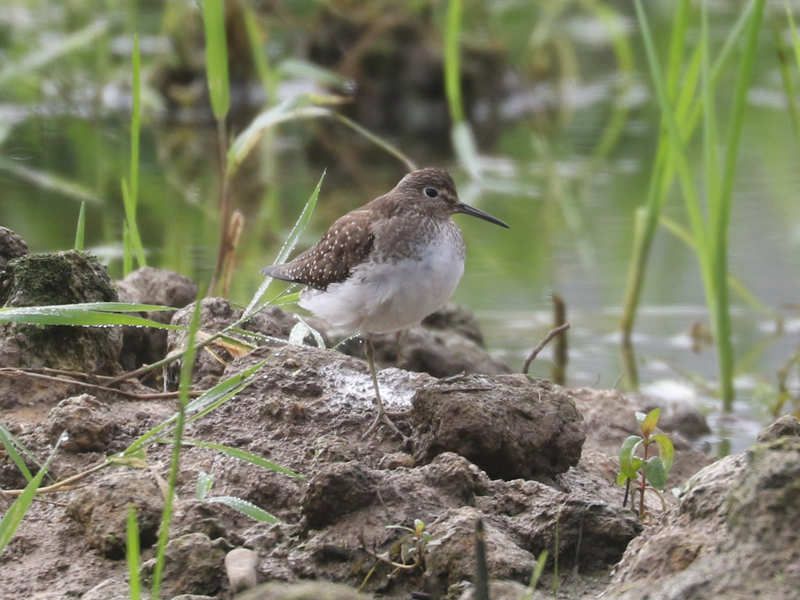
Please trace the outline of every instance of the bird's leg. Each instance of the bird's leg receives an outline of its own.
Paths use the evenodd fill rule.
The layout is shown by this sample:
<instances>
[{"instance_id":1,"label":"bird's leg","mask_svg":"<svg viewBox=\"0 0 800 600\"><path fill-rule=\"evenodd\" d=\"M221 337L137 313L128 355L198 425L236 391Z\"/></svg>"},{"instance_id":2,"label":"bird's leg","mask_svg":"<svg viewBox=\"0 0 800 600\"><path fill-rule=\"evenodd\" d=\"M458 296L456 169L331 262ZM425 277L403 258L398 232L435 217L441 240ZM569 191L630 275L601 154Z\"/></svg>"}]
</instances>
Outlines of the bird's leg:
<instances>
[{"instance_id":1,"label":"bird's leg","mask_svg":"<svg viewBox=\"0 0 800 600\"><path fill-rule=\"evenodd\" d=\"M381 422L385 424L405 442L407 438L391 420L386 413L384 407L380 394L374 359L374 347L371 339L369 335L365 335L366 351L367 359L375 393L375 398L378 409L378 415L362 437L368 437Z\"/></svg>"}]
</instances>

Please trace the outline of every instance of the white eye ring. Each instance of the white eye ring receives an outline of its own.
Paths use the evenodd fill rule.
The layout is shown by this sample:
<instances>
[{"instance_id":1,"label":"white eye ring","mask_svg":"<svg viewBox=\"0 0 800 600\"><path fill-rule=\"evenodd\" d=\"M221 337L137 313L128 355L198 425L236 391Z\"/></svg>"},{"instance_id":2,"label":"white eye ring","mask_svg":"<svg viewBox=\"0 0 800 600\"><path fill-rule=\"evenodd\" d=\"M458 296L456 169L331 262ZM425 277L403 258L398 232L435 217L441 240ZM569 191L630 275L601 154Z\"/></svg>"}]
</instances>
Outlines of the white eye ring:
<instances>
[{"instance_id":1,"label":"white eye ring","mask_svg":"<svg viewBox=\"0 0 800 600\"><path fill-rule=\"evenodd\" d=\"M431 187L426 187L424 190L425 195L430 198L435 198L438 196L438 192L435 188Z\"/></svg>"}]
</instances>

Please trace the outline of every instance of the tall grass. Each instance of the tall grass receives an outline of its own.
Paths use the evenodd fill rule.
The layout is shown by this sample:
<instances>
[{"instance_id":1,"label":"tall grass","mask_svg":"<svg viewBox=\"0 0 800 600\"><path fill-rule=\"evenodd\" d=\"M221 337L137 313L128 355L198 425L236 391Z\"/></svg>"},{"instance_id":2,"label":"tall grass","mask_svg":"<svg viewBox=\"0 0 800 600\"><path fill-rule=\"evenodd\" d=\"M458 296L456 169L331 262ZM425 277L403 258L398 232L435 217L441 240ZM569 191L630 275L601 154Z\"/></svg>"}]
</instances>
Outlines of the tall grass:
<instances>
[{"instance_id":1,"label":"tall grass","mask_svg":"<svg viewBox=\"0 0 800 600\"><path fill-rule=\"evenodd\" d=\"M228 279L224 272L227 265L231 264L230 257L234 250L235 242L232 238L231 221L233 212L229 192L229 175L225 158L228 143L226 121L230 106L230 97L228 71L228 58L225 25L225 3L221 0L203 0L201 4L205 36L205 57L206 75L212 110L217 124L217 137L220 171L219 211L220 227L220 239L216 266L209 291L209 295L214 295L220 283ZM223 296L227 293L223 286Z\"/></svg>"},{"instance_id":2,"label":"tall grass","mask_svg":"<svg viewBox=\"0 0 800 600\"><path fill-rule=\"evenodd\" d=\"M731 336L727 256L727 240L737 160L746 100L763 12L764 0L754 0L742 15L734 30L741 26L745 33L745 42L741 52L733 94L733 106L724 145L724 158L718 156L719 139L715 106L716 82L722 62L734 44L726 42L717 62L711 66L705 1L701 6L701 37L687 64L683 61L690 2L681 0L676 9L666 77L662 70L641 0L636 0L635 5L652 81L661 112L663 136L659 143L648 192L647 210L642 229L635 236L637 243L629 275L622 326L625 340L629 339L643 281L645 265L660 213L675 172L680 186L704 285L705 293L718 353L721 395L725 409L730 410L734 396L733 381L733 351ZM695 114L702 114L703 136L703 161L706 213L688 157L688 146L695 124ZM692 105L692 98L699 77L701 82L700 98ZM681 71L685 74L681 93L676 92Z\"/></svg>"},{"instance_id":3,"label":"tall grass","mask_svg":"<svg viewBox=\"0 0 800 600\"><path fill-rule=\"evenodd\" d=\"M139 49L138 35L134 35L132 57L132 100L130 146L130 162L128 179L123 177L121 184L125 215L125 222L123 238L124 259L123 257L124 273L127 274L132 268L132 256L136 256L136 261L140 267L146 266L145 252L140 235L137 219L137 213L139 182L139 147L141 123L141 63Z\"/></svg>"},{"instance_id":4,"label":"tall grass","mask_svg":"<svg viewBox=\"0 0 800 600\"><path fill-rule=\"evenodd\" d=\"M168 538L178 473L183 435L186 407L189 401L189 392L196 353L195 338L200 326L201 296L197 297L195 302L187 338L187 349L183 357L180 375L177 417L175 421L171 460L166 495L159 532L151 592L151 600L158 600L165 559L165 551Z\"/></svg>"}]
</instances>

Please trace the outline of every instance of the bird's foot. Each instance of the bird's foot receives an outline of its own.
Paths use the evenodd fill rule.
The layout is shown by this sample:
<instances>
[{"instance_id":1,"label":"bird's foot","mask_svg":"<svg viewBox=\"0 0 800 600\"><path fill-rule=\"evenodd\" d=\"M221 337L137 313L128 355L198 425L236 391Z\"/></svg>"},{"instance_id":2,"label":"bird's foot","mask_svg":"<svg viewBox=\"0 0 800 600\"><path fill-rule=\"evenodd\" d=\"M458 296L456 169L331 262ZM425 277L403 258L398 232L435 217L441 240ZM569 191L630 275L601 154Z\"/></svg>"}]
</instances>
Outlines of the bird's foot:
<instances>
[{"instance_id":1,"label":"bird's foot","mask_svg":"<svg viewBox=\"0 0 800 600\"><path fill-rule=\"evenodd\" d=\"M401 438L403 445L405 446L409 445L410 440L395 424L389 417L384 410L379 410L378 414L372 423L362 435L362 439L365 439L373 434L381 424L385 424L394 433Z\"/></svg>"}]
</instances>

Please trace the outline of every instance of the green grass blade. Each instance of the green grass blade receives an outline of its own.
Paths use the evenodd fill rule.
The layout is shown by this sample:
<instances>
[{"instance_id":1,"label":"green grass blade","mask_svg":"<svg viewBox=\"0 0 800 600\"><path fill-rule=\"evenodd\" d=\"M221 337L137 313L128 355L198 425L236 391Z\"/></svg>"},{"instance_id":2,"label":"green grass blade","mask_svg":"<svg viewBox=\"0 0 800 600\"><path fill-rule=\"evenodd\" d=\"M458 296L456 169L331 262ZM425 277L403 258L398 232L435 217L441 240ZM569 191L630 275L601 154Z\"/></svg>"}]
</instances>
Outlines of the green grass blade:
<instances>
[{"instance_id":1,"label":"green grass blade","mask_svg":"<svg viewBox=\"0 0 800 600\"><path fill-rule=\"evenodd\" d=\"M129 311L143 310L139 308L130 308L138 305L124 305L124 313L110 312L103 310L92 310L90 305L63 305L27 307L0 308L0 322L10 322L41 325L81 326L120 326L125 325L142 326L163 329L179 330L183 327L163 323L125 313Z\"/></svg>"},{"instance_id":2,"label":"green grass blade","mask_svg":"<svg viewBox=\"0 0 800 600\"><path fill-rule=\"evenodd\" d=\"M714 280L716 308L713 312L715 327L715 336L720 365L721 392L723 400L723 406L726 411L731 411L734 396L733 379L734 358L731 336L727 257L727 236L730 219L733 187L749 86L756 54L757 44L763 15L765 0L755 0L742 57L740 61L733 97L733 107L731 111L731 120L726 141L720 195L716 213L712 215L712 229L713 243L712 272Z\"/></svg>"},{"instance_id":3,"label":"green grass blade","mask_svg":"<svg viewBox=\"0 0 800 600\"><path fill-rule=\"evenodd\" d=\"M140 547L139 532L135 507L132 503L128 510L126 537L126 560L128 568L130 600L140 600L141 596L140 565Z\"/></svg>"},{"instance_id":4,"label":"green grass blade","mask_svg":"<svg viewBox=\"0 0 800 600\"><path fill-rule=\"evenodd\" d=\"M799 69L800 67L800 36L796 28L791 7L787 0L785 2L785 8L789 25L795 57Z\"/></svg>"},{"instance_id":5,"label":"green grass blade","mask_svg":"<svg viewBox=\"0 0 800 600\"><path fill-rule=\"evenodd\" d=\"M122 224L123 228L123 275L126 276L133 270L133 251L129 228L127 223L124 219Z\"/></svg>"},{"instance_id":6,"label":"green grass blade","mask_svg":"<svg viewBox=\"0 0 800 600\"><path fill-rule=\"evenodd\" d=\"M9 543L28 510L39 487L43 478L49 467L50 463L58 450L63 438L63 435L59 440L45 463L28 483L22 493L15 500L5 513L0 524L0 554L5 548Z\"/></svg>"},{"instance_id":7,"label":"green grass blade","mask_svg":"<svg viewBox=\"0 0 800 600\"><path fill-rule=\"evenodd\" d=\"M282 246L273 264L280 264L286 261L293 250L300 236L310 221L311 217L316 206L319 194L326 173L324 170L315 188L311 194L293 227L287 239ZM243 318L253 313L262 297L272 282L273 277L266 277L260 286L243 313Z\"/></svg>"},{"instance_id":8,"label":"green grass blade","mask_svg":"<svg viewBox=\"0 0 800 600\"><path fill-rule=\"evenodd\" d=\"M462 19L462 5L461 0L449 0L444 35L444 68L445 88L451 120L453 124L457 123L465 119L461 93L460 76L460 54L459 43Z\"/></svg>"},{"instance_id":9,"label":"green grass blade","mask_svg":"<svg viewBox=\"0 0 800 600\"><path fill-rule=\"evenodd\" d=\"M784 89L789 114L796 139L800 140L800 115L798 112L795 88L791 73L790 64L789 51L783 40L782 32L776 25L773 29L773 35L775 43L779 68Z\"/></svg>"},{"instance_id":10,"label":"green grass blade","mask_svg":"<svg viewBox=\"0 0 800 600\"><path fill-rule=\"evenodd\" d=\"M121 186L123 199L123 204L126 216L125 223L126 227L124 231L127 235L124 241L126 252L129 256L135 256L139 266L146 266L146 263L144 250L138 229L136 213L136 203L131 195L127 181L124 177L121 182ZM126 262L132 263L132 258L126 258Z\"/></svg>"},{"instance_id":11,"label":"green grass blade","mask_svg":"<svg viewBox=\"0 0 800 600\"><path fill-rule=\"evenodd\" d=\"M672 156L675 162L686 208L698 251L698 256L708 299L714 297L713 290L709 288L711 279L710 272L711 267L708 250L707 233L694 186L694 178L687 159L686 152L676 117L667 98L663 78L656 53L655 46L646 16L640 0L635 0L636 13L642 31L648 63L661 112L666 121L667 129L669 133Z\"/></svg>"},{"instance_id":12,"label":"green grass blade","mask_svg":"<svg viewBox=\"0 0 800 600\"><path fill-rule=\"evenodd\" d=\"M260 456L241 449L216 443L187 440L183 440L183 444L185 445L210 449L218 451L248 463L290 476L294 478L305 479L305 477L287 468L283 467Z\"/></svg>"},{"instance_id":13,"label":"green grass blade","mask_svg":"<svg viewBox=\"0 0 800 600\"><path fill-rule=\"evenodd\" d=\"M266 104L269 105L275 102L280 75L271 67L267 55L263 46L264 38L257 16L253 8L248 4L244 4L244 19L251 53L256 69L258 76L266 95Z\"/></svg>"},{"instance_id":14,"label":"green grass blade","mask_svg":"<svg viewBox=\"0 0 800 600\"><path fill-rule=\"evenodd\" d=\"M187 422L190 423L217 409L255 381L253 375L267 363L266 359L249 368L222 381L189 403L186 407ZM178 419L178 412L171 417L144 433L131 444L127 449L122 452L121 456L126 457L134 455L147 445L156 441L157 436Z\"/></svg>"},{"instance_id":15,"label":"green grass blade","mask_svg":"<svg viewBox=\"0 0 800 600\"><path fill-rule=\"evenodd\" d=\"M19 164L15 161L0 156L0 171L6 172L43 190L56 193L77 201L100 205L104 203L103 199L90 190L74 182L65 179L59 176L41 171Z\"/></svg>"},{"instance_id":16,"label":"green grass blade","mask_svg":"<svg viewBox=\"0 0 800 600\"><path fill-rule=\"evenodd\" d=\"M196 354L195 339L200 326L201 301L202 297L198 295L196 299L187 338L187 350L184 354L180 377L178 403L179 407L175 425L173 448L170 464L170 470L167 485L167 490L159 532L154 570L151 596L154 600L158 600L165 559L165 549L168 537L179 467L185 412L188 402L193 368Z\"/></svg>"},{"instance_id":17,"label":"green grass blade","mask_svg":"<svg viewBox=\"0 0 800 600\"><path fill-rule=\"evenodd\" d=\"M104 19L96 19L84 28L65 37L57 43L48 43L40 50L35 51L20 59L6 61L6 65L0 70L0 86L6 85L8 81L18 76L25 75L64 56L87 47L108 31L110 23Z\"/></svg>"},{"instance_id":18,"label":"green grass blade","mask_svg":"<svg viewBox=\"0 0 800 600\"><path fill-rule=\"evenodd\" d=\"M710 77L707 2L703 1L701 5L701 37L700 45L701 51L703 122L703 136L704 174L709 212L712 218L718 211L718 205L720 200L719 187L719 160L717 152L718 142L714 101L714 87Z\"/></svg>"},{"instance_id":19,"label":"green grass blade","mask_svg":"<svg viewBox=\"0 0 800 600\"><path fill-rule=\"evenodd\" d=\"M225 26L225 8L223 0L202 0L202 9L206 43L205 48L206 69L209 92L213 114L218 122L225 121L230 105L229 81L228 72L228 59Z\"/></svg>"},{"instance_id":20,"label":"green grass blade","mask_svg":"<svg viewBox=\"0 0 800 600\"><path fill-rule=\"evenodd\" d=\"M133 42L132 63L132 102L130 148L130 168L129 172L130 198L133 208L133 222L138 236L138 230L135 226L136 218L136 210L138 206L139 172L139 156L141 121L141 65L138 34L134 34Z\"/></svg>"},{"instance_id":21,"label":"green grass blade","mask_svg":"<svg viewBox=\"0 0 800 600\"><path fill-rule=\"evenodd\" d=\"M29 483L33 478L33 477L23 459L17 451L17 440L6 427L0 424L0 439L8 455Z\"/></svg>"},{"instance_id":22,"label":"green grass blade","mask_svg":"<svg viewBox=\"0 0 800 600\"><path fill-rule=\"evenodd\" d=\"M548 555L548 551L545 549L540 553L531 575L531 577L528 588L527 599L530 600L533 598L533 592L538 584L547 561Z\"/></svg>"},{"instance_id":23,"label":"green grass blade","mask_svg":"<svg viewBox=\"0 0 800 600\"><path fill-rule=\"evenodd\" d=\"M221 503L237 511L258 521L272 524L282 522L278 518L255 505L241 498L230 496L207 497L206 502Z\"/></svg>"},{"instance_id":24,"label":"green grass blade","mask_svg":"<svg viewBox=\"0 0 800 600\"><path fill-rule=\"evenodd\" d=\"M85 246L85 200L81 204L78 216L74 246L75 251L83 251Z\"/></svg>"}]
</instances>

